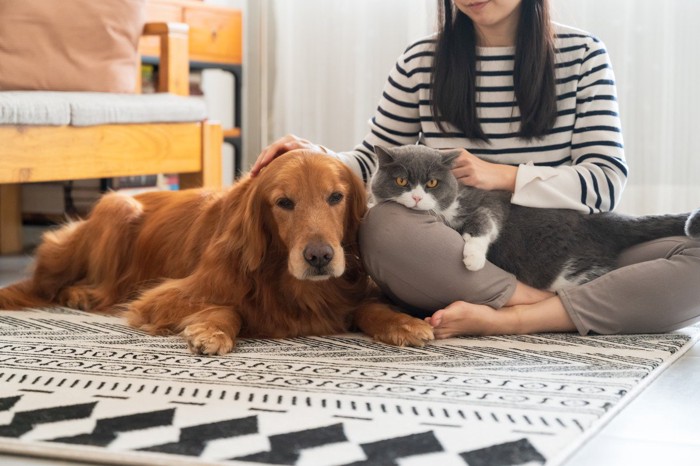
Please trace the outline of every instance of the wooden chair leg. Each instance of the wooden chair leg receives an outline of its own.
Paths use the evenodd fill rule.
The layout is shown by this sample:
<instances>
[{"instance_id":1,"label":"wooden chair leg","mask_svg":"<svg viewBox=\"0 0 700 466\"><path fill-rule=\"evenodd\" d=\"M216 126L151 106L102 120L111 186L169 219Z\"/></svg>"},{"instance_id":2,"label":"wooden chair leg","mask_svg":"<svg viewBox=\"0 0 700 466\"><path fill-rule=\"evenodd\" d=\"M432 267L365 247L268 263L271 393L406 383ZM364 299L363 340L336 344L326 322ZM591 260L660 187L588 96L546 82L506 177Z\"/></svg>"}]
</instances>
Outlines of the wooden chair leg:
<instances>
[{"instance_id":1,"label":"wooden chair leg","mask_svg":"<svg viewBox=\"0 0 700 466\"><path fill-rule=\"evenodd\" d=\"M222 187L222 154L223 134L221 125L217 122L204 121L202 125L202 169L200 172L180 174L180 188L185 189L199 187L203 187L211 189L218 189Z\"/></svg>"},{"instance_id":2,"label":"wooden chair leg","mask_svg":"<svg viewBox=\"0 0 700 466\"><path fill-rule=\"evenodd\" d=\"M10 254L22 252L22 242L21 229L22 225L21 216L21 184L6 184L0 186L0 254Z\"/></svg>"}]
</instances>

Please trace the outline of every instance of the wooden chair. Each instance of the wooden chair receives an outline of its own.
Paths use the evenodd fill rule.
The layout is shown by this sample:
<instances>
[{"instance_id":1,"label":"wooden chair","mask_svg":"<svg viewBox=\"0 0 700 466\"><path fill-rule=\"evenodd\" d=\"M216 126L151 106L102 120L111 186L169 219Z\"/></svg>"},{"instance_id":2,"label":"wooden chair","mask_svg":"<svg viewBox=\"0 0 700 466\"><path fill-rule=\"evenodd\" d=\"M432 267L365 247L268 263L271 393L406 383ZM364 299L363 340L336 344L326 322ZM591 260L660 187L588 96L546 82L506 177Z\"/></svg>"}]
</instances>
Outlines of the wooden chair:
<instances>
[{"instance_id":1,"label":"wooden chair","mask_svg":"<svg viewBox=\"0 0 700 466\"><path fill-rule=\"evenodd\" d=\"M111 177L163 173L180 173L180 189L201 186L216 188L221 187L221 159L222 129L218 123L205 120L196 122L172 123L105 124L96 126L62 126L0 125L0 254L21 252L21 183ZM189 94L188 39L188 26L180 23L152 23L145 26L143 35L156 35L160 40L159 91L185 96Z\"/></svg>"}]
</instances>

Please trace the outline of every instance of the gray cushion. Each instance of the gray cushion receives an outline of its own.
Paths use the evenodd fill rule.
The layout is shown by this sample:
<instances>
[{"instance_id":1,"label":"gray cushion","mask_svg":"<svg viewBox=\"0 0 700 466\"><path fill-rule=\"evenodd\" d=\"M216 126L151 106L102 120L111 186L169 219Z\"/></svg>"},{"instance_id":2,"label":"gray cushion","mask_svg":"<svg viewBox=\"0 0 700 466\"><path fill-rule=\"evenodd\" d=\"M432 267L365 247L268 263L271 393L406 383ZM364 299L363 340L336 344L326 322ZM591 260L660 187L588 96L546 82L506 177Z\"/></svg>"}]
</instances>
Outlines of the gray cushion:
<instances>
[{"instance_id":1,"label":"gray cushion","mask_svg":"<svg viewBox=\"0 0 700 466\"><path fill-rule=\"evenodd\" d=\"M70 123L70 105L68 101L60 97L61 93L51 92L0 92L0 124L7 125L66 125Z\"/></svg>"},{"instance_id":2,"label":"gray cushion","mask_svg":"<svg viewBox=\"0 0 700 466\"><path fill-rule=\"evenodd\" d=\"M58 125L89 126L107 124L150 123L160 122L164 123L202 121L206 116L206 106L201 98L177 96L165 93L149 94L127 94L105 93L24 91L22 92L0 92L0 124L29 125Z\"/></svg>"}]
</instances>

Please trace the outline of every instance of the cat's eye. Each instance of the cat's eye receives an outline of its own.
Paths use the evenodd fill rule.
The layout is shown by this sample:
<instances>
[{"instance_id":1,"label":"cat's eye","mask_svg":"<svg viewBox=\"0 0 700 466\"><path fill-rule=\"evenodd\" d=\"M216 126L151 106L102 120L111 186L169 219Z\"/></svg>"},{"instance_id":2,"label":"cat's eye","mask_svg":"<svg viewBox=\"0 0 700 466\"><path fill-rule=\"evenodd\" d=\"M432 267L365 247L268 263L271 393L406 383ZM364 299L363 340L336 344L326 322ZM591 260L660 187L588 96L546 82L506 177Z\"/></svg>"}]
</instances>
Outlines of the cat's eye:
<instances>
[{"instance_id":1,"label":"cat's eye","mask_svg":"<svg viewBox=\"0 0 700 466\"><path fill-rule=\"evenodd\" d=\"M431 179L426 183L426 187L429 188L433 188L437 187L438 183L438 180L436 179Z\"/></svg>"},{"instance_id":2,"label":"cat's eye","mask_svg":"<svg viewBox=\"0 0 700 466\"><path fill-rule=\"evenodd\" d=\"M395 181L397 185L403 187L407 185L408 181L406 178L401 177L397 177Z\"/></svg>"}]
</instances>

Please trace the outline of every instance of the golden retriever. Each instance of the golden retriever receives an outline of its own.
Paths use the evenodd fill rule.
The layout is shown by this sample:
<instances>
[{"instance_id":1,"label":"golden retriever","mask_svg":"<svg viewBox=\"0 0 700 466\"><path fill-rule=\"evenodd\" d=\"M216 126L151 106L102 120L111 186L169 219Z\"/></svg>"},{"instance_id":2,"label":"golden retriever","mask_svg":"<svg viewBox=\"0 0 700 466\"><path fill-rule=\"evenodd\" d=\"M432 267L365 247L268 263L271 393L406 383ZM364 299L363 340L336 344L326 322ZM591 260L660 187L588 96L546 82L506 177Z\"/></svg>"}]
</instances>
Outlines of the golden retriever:
<instances>
[{"instance_id":1,"label":"golden retriever","mask_svg":"<svg viewBox=\"0 0 700 466\"><path fill-rule=\"evenodd\" d=\"M362 268L357 242L357 231L366 207L366 190L358 178L341 162L326 155L295 150L276 159L255 178L246 176L224 193L201 190L146 193L131 198L117 193L106 194L86 219L45 234L37 252L33 275L28 279L0 290L0 309L13 309L55 304L91 311L125 310L129 324L155 335L181 333L195 354L223 354L232 351L237 337L265 337L274 338L341 333L356 328L383 342L396 345L422 345L434 337L430 324L394 310L380 299L378 291Z\"/></svg>"}]
</instances>

